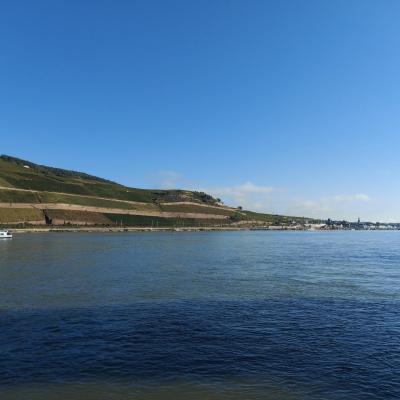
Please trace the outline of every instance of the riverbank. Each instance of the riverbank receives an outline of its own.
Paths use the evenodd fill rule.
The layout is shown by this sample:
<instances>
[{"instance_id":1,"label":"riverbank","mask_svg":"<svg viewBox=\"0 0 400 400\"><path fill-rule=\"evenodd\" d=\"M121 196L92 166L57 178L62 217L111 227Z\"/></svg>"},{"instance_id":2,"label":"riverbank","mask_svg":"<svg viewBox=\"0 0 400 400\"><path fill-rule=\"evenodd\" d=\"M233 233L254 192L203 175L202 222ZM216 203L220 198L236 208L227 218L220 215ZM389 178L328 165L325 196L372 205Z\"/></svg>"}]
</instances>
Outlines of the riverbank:
<instances>
[{"instance_id":1,"label":"riverbank","mask_svg":"<svg viewBox=\"0 0 400 400\"><path fill-rule=\"evenodd\" d=\"M168 227L128 227L124 228L102 227L72 227L52 228L23 228L9 229L13 233L40 233L63 232L86 232L90 233L97 232L101 233L112 232L178 232L182 231L186 232L197 231L234 231L257 230L266 230L268 229L235 227L182 227L178 228Z\"/></svg>"},{"instance_id":2,"label":"riverbank","mask_svg":"<svg viewBox=\"0 0 400 400\"><path fill-rule=\"evenodd\" d=\"M295 231L325 232L330 231L352 231L349 229L322 229L304 228L285 226L227 226L193 227L68 227L62 226L64 227L48 227L8 228L11 233L49 233L56 232L60 233L64 232L77 233L106 233L111 232L115 233L130 232L199 232L203 231L207 232L218 231ZM380 229L377 231L392 231L396 229ZM365 229L360 230L365 231Z\"/></svg>"},{"instance_id":3,"label":"riverbank","mask_svg":"<svg viewBox=\"0 0 400 400\"><path fill-rule=\"evenodd\" d=\"M13 228L8 228L9 231L13 233L40 233L63 232L69 232L73 233L79 232L97 233L117 232L115 233L128 232L180 232L221 231L306 231L311 229L301 229L294 227L279 227L275 226L271 227L265 226L220 226L200 227L195 227L43 227Z\"/></svg>"}]
</instances>

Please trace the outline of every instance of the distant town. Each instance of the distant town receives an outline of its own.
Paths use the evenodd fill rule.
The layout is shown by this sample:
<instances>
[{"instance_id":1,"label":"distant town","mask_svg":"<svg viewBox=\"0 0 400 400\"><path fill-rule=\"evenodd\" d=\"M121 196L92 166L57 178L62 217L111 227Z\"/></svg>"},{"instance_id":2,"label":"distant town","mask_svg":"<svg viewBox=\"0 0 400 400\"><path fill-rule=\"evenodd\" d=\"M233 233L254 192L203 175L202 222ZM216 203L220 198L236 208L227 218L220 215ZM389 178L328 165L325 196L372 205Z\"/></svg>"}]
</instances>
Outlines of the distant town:
<instances>
[{"instance_id":1,"label":"distant town","mask_svg":"<svg viewBox=\"0 0 400 400\"><path fill-rule=\"evenodd\" d=\"M334 220L330 219L317 223L314 221L309 222L306 218L304 221L305 222L293 221L289 223L278 226L268 226L268 229L275 230L287 229L294 230L400 230L400 223L363 222L359 219L355 222L351 222L344 220Z\"/></svg>"}]
</instances>

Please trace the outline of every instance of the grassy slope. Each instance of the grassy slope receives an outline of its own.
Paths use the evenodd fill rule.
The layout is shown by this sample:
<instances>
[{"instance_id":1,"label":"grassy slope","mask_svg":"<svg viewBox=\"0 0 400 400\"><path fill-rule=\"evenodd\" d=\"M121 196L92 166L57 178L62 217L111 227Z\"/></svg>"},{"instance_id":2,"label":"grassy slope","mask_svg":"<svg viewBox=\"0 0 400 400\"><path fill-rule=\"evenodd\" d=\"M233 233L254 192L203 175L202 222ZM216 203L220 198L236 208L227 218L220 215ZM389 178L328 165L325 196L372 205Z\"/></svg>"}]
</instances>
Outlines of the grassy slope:
<instances>
[{"instance_id":1,"label":"grassy slope","mask_svg":"<svg viewBox=\"0 0 400 400\"><path fill-rule=\"evenodd\" d=\"M278 224L302 219L298 218L266 214L261 214L248 211L227 210L226 208L216 208L217 200L207 194L199 192L179 190L152 190L131 188L103 179L83 173L43 166L8 156L0 156L0 186L37 191L33 192L0 189L0 202L11 203L60 203L131 210L184 212L223 215L228 217L227 221L205 220L200 221L195 219L150 217L116 214L104 214L76 211L48 210L48 216L58 220L87 222L94 224L113 225L117 224L143 226L202 226L243 221ZM0 213L0 223L35 220L43 218L43 213L35 210L2 209ZM162 204L166 202L183 202L181 201L194 202L200 204ZM125 201L139 202L143 204L133 204ZM215 206L208 208L203 205Z\"/></svg>"},{"instance_id":2,"label":"grassy slope","mask_svg":"<svg viewBox=\"0 0 400 400\"><path fill-rule=\"evenodd\" d=\"M215 204L216 200L208 196L203 193L179 190L152 190L131 188L109 181L89 175L77 172L42 166L18 159L7 156L0 156L0 186L14 187L15 188L51 192L56 192L103 197L107 198L150 203L166 201L193 201L201 203ZM24 166L30 166L26 169Z\"/></svg>"},{"instance_id":3,"label":"grassy slope","mask_svg":"<svg viewBox=\"0 0 400 400\"><path fill-rule=\"evenodd\" d=\"M23 222L36 221L42 221L44 217L42 211L34 209L0 209L0 225L3 224Z\"/></svg>"}]
</instances>

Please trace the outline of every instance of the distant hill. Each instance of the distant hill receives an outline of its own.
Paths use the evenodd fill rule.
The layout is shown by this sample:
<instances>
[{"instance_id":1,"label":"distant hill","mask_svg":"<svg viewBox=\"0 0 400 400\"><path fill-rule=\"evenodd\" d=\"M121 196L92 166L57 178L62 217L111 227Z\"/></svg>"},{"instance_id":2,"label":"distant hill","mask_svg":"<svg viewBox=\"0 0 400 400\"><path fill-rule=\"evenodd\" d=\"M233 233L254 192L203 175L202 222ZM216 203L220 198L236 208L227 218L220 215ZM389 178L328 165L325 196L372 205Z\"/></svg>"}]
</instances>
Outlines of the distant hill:
<instances>
[{"instance_id":1,"label":"distant hill","mask_svg":"<svg viewBox=\"0 0 400 400\"><path fill-rule=\"evenodd\" d=\"M293 220L302 222L301 218L256 213L224 206L219 200L204 192L181 190L155 190L132 188L101 178L84 173L41 165L7 155L0 155L0 224L4 226L35 225L140 226L168 227L191 226L195 227L221 225L233 226L242 225L246 226L289 223Z\"/></svg>"}]
</instances>

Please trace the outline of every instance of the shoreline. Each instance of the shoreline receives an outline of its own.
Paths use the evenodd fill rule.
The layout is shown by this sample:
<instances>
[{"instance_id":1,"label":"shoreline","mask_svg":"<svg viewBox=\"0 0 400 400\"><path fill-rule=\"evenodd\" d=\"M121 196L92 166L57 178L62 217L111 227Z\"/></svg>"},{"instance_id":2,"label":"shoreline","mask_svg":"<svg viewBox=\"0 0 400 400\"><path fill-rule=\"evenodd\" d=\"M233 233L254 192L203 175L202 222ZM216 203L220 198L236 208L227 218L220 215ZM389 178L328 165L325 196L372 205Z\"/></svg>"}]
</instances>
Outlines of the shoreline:
<instances>
[{"instance_id":1,"label":"shoreline","mask_svg":"<svg viewBox=\"0 0 400 400\"><path fill-rule=\"evenodd\" d=\"M64 232L75 233L85 232L86 233L106 233L110 232L114 233L133 232L184 232L217 231L238 231L261 230L269 230L268 228L234 227L175 227L127 227L123 228L119 227L118 228L110 227L74 227L52 228L7 228L12 233L60 233ZM280 229L283 230L290 230L288 229Z\"/></svg>"},{"instance_id":2,"label":"shoreline","mask_svg":"<svg viewBox=\"0 0 400 400\"><path fill-rule=\"evenodd\" d=\"M272 228L266 227L245 227L240 227L63 227L23 228L5 228L14 234L35 233L113 233L146 232L200 232L247 231L259 231L280 232L284 231L297 232L318 232L357 231L357 230L343 229L304 229L285 227L276 227ZM377 230L359 230L360 231L377 231L381 232L392 231L398 231L393 229L381 229Z\"/></svg>"}]
</instances>

